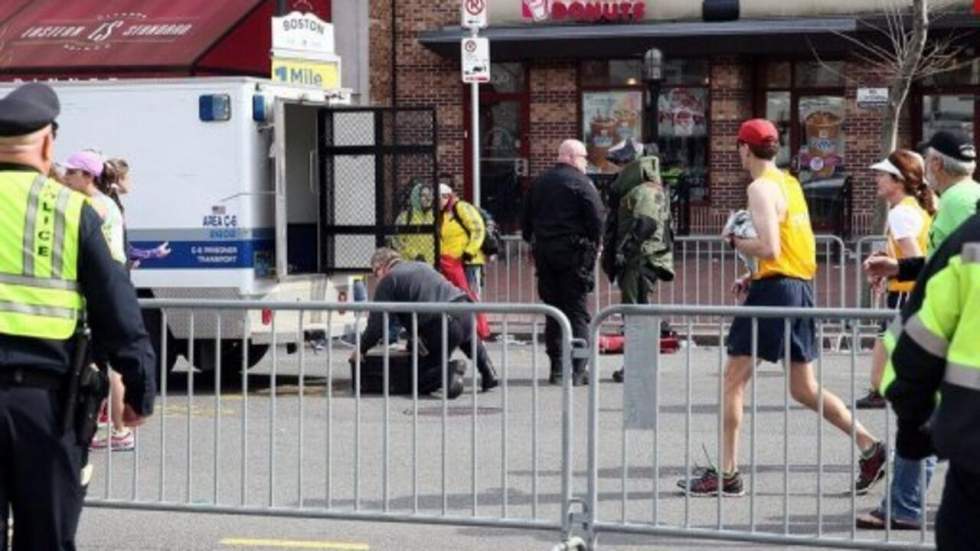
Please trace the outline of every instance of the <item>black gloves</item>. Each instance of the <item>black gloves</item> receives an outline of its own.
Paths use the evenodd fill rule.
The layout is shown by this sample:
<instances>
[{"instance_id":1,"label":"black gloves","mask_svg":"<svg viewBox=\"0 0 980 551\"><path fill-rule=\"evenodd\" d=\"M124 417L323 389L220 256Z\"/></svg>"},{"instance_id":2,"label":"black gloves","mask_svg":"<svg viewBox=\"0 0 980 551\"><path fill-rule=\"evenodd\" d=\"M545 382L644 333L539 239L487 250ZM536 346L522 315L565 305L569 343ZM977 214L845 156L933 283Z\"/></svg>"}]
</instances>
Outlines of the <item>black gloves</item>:
<instances>
[{"instance_id":1,"label":"black gloves","mask_svg":"<svg viewBox=\"0 0 980 551\"><path fill-rule=\"evenodd\" d=\"M464 263L468 263L472 261L474 257L474 256L468 252L464 251L462 255L462 259Z\"/></svg>"},{"instance_id":2,"label":"black gloves","mask_svg":"<svg viewBox=\"0 0 980 551\"><path fill-rule=\"evenodd\" d=\"M921 425L899 420L896 438L896 446L898 454L905 459L916 460L920 460L936 453L931 440L931 435L927 425Z\"/></svg>"}]
</instances>

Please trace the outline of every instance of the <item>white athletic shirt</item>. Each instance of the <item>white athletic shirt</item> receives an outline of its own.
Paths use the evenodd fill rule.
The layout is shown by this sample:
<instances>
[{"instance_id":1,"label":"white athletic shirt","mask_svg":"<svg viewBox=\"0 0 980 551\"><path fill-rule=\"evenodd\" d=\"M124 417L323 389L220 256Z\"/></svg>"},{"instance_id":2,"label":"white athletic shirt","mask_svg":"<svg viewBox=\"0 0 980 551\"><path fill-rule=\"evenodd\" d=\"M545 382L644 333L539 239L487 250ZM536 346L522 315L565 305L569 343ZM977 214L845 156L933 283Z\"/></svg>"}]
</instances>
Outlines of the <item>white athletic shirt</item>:
<instances>
[{"instance_id":1,"label":"white athletic shirt","mask_svg":"<svg viewBox=\"0 0 980 551\"><path fill-rule=\"evenodd\" d=\"M917 239L924 223L920 212L916 209L907 205L899 204L891 209L888 214L887 222L889 231L896 241L907 238Z\"/></svg>"}]
</instances>

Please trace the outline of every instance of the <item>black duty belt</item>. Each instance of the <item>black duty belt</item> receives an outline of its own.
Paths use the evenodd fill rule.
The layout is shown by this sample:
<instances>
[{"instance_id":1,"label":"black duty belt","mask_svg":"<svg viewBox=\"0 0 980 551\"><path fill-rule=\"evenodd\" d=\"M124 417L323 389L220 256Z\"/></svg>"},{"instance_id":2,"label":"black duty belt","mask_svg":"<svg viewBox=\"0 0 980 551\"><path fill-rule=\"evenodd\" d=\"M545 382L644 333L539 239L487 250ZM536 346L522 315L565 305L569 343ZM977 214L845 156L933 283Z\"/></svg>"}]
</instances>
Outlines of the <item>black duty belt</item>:
<instances>
[{"instance_id":1,"label":"black duty belt","mask_svg":"<svg viewBox=\"0 0 980 551\"><path fill-rule=\"evenodd\" d=\"M60 390L64 385L66 381L66 374L33 368L13 367L0 366L0 388L19 387L37 388L51 390Z\"/></svg>"}]
</instances>

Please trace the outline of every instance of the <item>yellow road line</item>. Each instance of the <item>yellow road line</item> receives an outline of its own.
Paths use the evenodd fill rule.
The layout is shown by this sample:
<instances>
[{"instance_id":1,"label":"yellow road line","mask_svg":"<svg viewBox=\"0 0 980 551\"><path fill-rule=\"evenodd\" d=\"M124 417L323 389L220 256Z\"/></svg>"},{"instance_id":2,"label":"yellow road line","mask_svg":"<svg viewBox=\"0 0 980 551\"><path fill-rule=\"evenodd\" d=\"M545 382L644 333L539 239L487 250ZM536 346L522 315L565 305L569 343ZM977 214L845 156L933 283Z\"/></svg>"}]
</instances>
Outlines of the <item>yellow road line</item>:
<instances>
[{"instance_id":1,"label":"yellow road line","mask_svg":"<svg viewBox=\"0 0 980 551\"><path fill-rule=\"evenodd\" d=\"M367 551L370 549L369 545L361 543L350 543L323 541L309 541L265 539L225 538L220 541L220 545L247 547L264 547L298 549L313 549L327 551Z\"/></svg>"}]
</instances>

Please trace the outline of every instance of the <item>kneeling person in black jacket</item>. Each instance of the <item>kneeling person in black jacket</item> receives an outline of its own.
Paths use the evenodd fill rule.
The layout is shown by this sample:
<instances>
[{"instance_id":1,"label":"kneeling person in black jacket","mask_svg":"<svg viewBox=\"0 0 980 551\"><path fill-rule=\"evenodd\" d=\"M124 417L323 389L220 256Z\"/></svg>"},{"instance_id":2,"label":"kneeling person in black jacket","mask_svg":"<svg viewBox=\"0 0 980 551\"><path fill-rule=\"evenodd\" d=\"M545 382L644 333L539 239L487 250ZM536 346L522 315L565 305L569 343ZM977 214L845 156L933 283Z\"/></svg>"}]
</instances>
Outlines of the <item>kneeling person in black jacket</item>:
<instances>
[{"instance_id":1,"label":"kneeling person in black jacket","mask_svg":"<svg viewBox=\"0 0 980 551\"><path fill-rule=\"evenodd\" d=\"M374 302L438 303L471 302L466 294L452 284L427 263L403 260L398 252L387 248L380 248L373 255L371 261L372 271L379 281L374 294ZM427 394L442 388L443 342L442 315L433 313L418 313L417 317L418 345L418 394ZM446 350L450 356L457 347L472 360L473 316L469 314L447 314ZM412 368L412 355L392 354L389 358L389 387L392 394L407 394L412 392L412 377L398 377L396 373L410 373ZM367 326L360 340L360 348L351 357L352 362L356 361L358 353L364 358L369 350L381 341L383 328L383 312L371 312ZM498 385L493 366L483 344L476 341L476 364L481 377L481 389L486 391ZM447 378L449 382L446 396L452 400L463 392L462 376L465 371L465 363L449 361ZM411 331L413 313L395 313L401 325Z\"/></svg>"}]
</instances>

